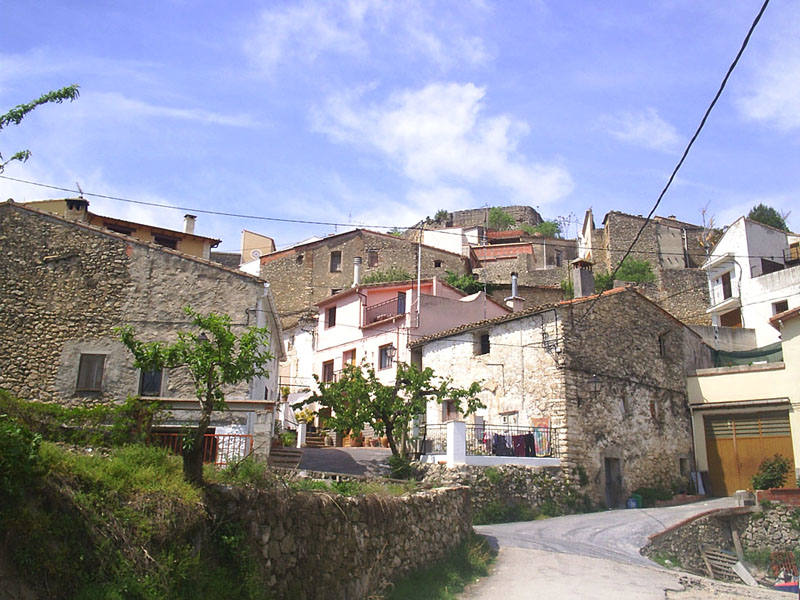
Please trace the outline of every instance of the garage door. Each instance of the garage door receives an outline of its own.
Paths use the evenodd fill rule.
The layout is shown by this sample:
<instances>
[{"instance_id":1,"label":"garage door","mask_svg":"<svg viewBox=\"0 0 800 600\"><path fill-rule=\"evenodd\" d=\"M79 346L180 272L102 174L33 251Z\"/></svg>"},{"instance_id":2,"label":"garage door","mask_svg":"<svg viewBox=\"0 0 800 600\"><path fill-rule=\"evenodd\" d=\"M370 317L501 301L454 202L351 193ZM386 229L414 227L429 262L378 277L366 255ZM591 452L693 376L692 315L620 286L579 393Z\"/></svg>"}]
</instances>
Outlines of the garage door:
<instances>
[{"instance_id":1,"label":"garage door","mask_svg":"<svg viewBox=\"0 0 800 600\"><path fill-rule=\"evenodd\" d=\"M793 461L793 452L789 422L788 410L780 411L704 416L708 462L712 493L716 496L731 495L738 489L752 489L750 480L764 459L780 454Z\"/></svg>"}]
</instances>

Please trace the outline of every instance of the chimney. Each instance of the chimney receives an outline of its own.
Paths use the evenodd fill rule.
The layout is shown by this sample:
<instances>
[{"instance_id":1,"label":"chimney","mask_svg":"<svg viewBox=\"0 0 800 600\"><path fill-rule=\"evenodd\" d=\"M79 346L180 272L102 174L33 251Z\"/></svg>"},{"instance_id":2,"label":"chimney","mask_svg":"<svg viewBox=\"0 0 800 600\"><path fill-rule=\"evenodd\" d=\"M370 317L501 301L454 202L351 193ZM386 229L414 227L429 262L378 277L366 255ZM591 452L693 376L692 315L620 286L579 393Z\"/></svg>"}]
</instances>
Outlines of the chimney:
<instances>
[{"instance_id":1,"label":"chimney","mask_svg":"<svg viewBox=\"0 0 800 600\"><path fill-rule=\"evenodd\" d=\"M360 274L362 261L362 257L356 256L354 260L353 283L351 287L358 287L360 284Z\"/></svg>"},{"instance_id":2,"label":"chimney","mask_svg":"<svg viewBox=\"0 0 800 600\"><path fill-rule=\"evenodd\" d=\"M189 214L185 214L184 219L184 233L189 234L194 234L196 220L197 216Z\"/></svg>"},{"instance_id":3,"label":"chimney","mask_svg":"<svg viewBox=\"0 0 800 600\"><path fill-rule=\"evenodd\" d=\"M84 222L88 222L88 210L89 202L82 197L77 198L70 198L66 199L66 205L67 209L65 214L65 218L76 221Z\"/></svg>"},{"instance_id":4,"label":"chimney","mask_svg":"<svg viewBox=\"0 0 800 600\"><path fill-rule=\"evenodd\" d=\"M518 274L515 272L511 272L511 296L504 299L505 304L515 312L522 310L525 300L518 296Z\"/></svg>"},{"instance_id":5,"label":"chimney","mask_svg":"<svg viewBox=\"0 0 800 600\"><path fill-rule=\"evenodd\" d=\"M592 295L595 293L594 277L592 271L593 263L580 257L570 262L573 268L572 273L572 278L574 294L574 298L579 298Z\"/></svg>"}]
</instances>

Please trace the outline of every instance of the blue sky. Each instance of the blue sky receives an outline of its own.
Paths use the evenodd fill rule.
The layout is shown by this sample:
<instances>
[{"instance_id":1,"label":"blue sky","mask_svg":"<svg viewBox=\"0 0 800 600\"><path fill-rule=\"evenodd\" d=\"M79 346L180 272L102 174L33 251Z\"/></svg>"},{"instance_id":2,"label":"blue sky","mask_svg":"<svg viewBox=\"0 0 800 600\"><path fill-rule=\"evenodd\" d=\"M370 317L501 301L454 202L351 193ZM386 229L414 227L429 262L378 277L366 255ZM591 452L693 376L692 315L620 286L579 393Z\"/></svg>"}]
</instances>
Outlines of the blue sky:
<instances>
[{"instance_id":1,"label":"blue sky","mask_svg":"<svg viewBox=\"0 0 800 600\"><path fill-rule=\"evenodd\" d=\"M200 2L174 0L161 2L66 2L6 3L0 23L0 111L72 82L81 85L81 99L71 104L42 106L18 126L0 130L0 151L6 156L23 147L34 152L27 164L8 166L5 175L86 191L170 205L291 219L406 226L439 210L510 204L535 205L545 218L573 215L577 223L591 206L598 222L608 210L647 214L716 90L762 0L702 1L452 1ZM772 0L723 96L658 213L699 223L704 206L717 224L729 223L759 201L790 212L789 227L800 232L800 4L794 0ZM242 228L273 236L280 247L335 230L329 226L289 224L199 214L197 233L224 239L220 249L237 250ZM91 198L93 211L180 230L184 212ZM70 195L0 179L0 195L23 201Z\"/></svg>"}]
</instances>

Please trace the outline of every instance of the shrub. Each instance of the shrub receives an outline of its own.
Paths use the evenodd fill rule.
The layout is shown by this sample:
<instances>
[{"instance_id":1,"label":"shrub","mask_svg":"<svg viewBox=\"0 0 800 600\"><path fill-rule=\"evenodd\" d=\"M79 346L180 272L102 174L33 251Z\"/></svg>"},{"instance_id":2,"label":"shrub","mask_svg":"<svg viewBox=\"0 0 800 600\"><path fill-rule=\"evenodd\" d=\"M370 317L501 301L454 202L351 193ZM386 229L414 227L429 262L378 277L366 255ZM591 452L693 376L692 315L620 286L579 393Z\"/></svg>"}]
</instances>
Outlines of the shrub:
<instances>
[{"instance_id":1,"label":"shrub","mask_svg":"<svg viewBox=\"0 0 800 600\"><path fill-rule=\"evenodd\" d=\"M754 489L759 490L763 490L783 487L786 481L788 473L791 467L790 460L780 454L776 454L771 458L766 459L759 465L758 472L750 479Z\"/></svg>"},{"instance_id":2,"label":"shrub","mask_svg":"<svg viewBox=\"0 0 800 600\"><path fill-rule=\"evenodd\" d=\"M18 498L33 479L37 476L40 467L39 452L41 436L33 433L23 426L14 422L8 415L0 414L0 502Z\"/></svg>"},{"instance_id":3,"label":"shrub","mask_svg":"<svg viewBox=\"0 0 800 600\"><path fill-rule=\"evenodd\" d=\"M391 267L385 270L375 271L364 276L361 281L364 284L384 282L406 281L414 279L413 275L403 269L396 267Z\"/></svg>"},{"instance_id":4,"label":"shrub","mask_svg":"<svg viewBox=\"0 0 800 600\"><path fill-rule=\"evenodd\" d=\"M512 228L515 223L515 219L501 208L497 207L493 207L489 209L488 220L488 228L496 230L507 230Z\"/></svg>"},{"instance_id":5,"label":"shrub","mask_svg":"<svg viewBox=\"0 0 800 600\"><path fill-rule=\"evenodd\" d=\"M636 489L633 493L640 495L642 499L642 508L654 507L657 500L670 500L673 496L672 490L668 488L658 486L660 487L641 487Z\"/></svg>"},{"instance_id":6,"label":"shrub","mask_svg":"<svg viewBox=\"0 0 800 600\"><path fill-rule=\"evenodd\" d=\"M411 479L416 475L409 459L400 455L393 455L389 457L388 462L390 469L390 477L396 479Z\"/></svg>"}]
</instances>

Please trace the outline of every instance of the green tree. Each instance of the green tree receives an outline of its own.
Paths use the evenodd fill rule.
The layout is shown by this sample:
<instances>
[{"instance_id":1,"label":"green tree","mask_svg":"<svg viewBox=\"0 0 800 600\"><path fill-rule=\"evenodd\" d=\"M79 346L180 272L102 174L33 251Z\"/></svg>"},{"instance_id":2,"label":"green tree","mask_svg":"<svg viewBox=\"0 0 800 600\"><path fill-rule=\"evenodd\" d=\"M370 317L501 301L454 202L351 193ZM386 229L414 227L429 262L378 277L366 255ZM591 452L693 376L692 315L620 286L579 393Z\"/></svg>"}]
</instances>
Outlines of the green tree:
<instances>
[{"instance_id":1,"label":"green tree","mask_svg":"<svg viewBox=\"0 0 800 600\"><path fill-rule=\"evenodd\" d=\"M117 329L122 341L134 356L134 366L145 371L157 370L165 368L186 368L195 387L195 394L200 404L201 413L197 427L184 439L183 458L183 468L185 480L200 485L203 480L202 445L214 410L225 410L223 386L241 383L258 376L270 376L266 366L273 357L268 349L270 333L266 328L250 327L238 338L231 330L232 324L229 315L211 313L203 315L187 307L183 308L197 331L179 331L175 343L137 341L134 329L130 325Z\"/></svg>"},{"instance_id":2,"label":"green tree","mask_svg":"<svg viewBox=\"0 0 800 600\"><path fill-rule=\"evenodd\" d=\"M453 287L461 290L467 294L474 294L485 289L488 294L495 289L495 286L481 282L472 274L459 275L451 271L446 271L446 275L445 282Z\"/></svg>"},{"instance_id":3,"label":"green tree","mask_svg":"<svg viewBox=\"0 0 800 600\"><path fill-rule=\"evenodd\" d=\"M774 227L783 231L790 231L785 221L789 214L781 214L774 208L761 203L751 209L748 214L748 218L766 225Z\"/></svg>"},{"instance_id":4,"label":"green tree","mask_svg":"<svg viewBox=\"0 0 800 600\"><path fill-rule=\"evenodd\" d=\"M434 217L434 221L440 224L446 224L448 220L450 215L449 211L444 209L440 209L435 213Z\"/></svg>"},{"instance_id":5,"label":"green tree","mask_svg":"<svg viewBox=\"0 0 800 600\"><path fill-rule=\"evenodd\" d=\"M644 260L639 260L628 257L621 264L613 279L611 273L595 275L595 289L597 292L610 290L613 286L614 280L618 280L637 283L646 283L655 281L655 276L648 261Z\"/></svg>"},{"instance_id":6,"label":"green tree","mask_svg":"<svg viewBox=\"0 0 800 600\"><path fill-rule=\"evenodd\" d=\"M43 95L37 99L27 103L18 105L4 114L0 115L0 130L12 124L17 126L23 120L26 115L42 104L51 103L61 103L66 100L74 101L79 95L79 86L74 84L58 90L51 91ZM30 150L21 150L16 152L5 160L0 152L0 173L2 173L6 165L13 161L26 162L31 155Z\"/></svg>"},{"instance_id":7,"label":"green tree","mask_svg":"<svg viewBox=\"0 0 800 600\"><path fill-rule=\"evenodd\" d=\"M385 282L407 281L413 279L412 275L406 271L397 267L389 267L388 269L384 270L375 271L364 276L362 280L362 284Z\"/></svg>"},{"instance_id":8,"label":"green tree","mask_svg":"<svg viewBox=\"0 0 800 600\"><path fill-rule=\"evenodd\" d=\"M481 390L479 383L473 382L467 389L452 386L452 379L436 376L431 368L421 369L413 365L397 363L395 385L385 385L379 381L372 366L365 363L361 365L346 365L337 381L323 383L315 376L320 390L300 405L316 402L331 410L330 426L339 431L360 432L367 423L379 434L386 436L393 455L406 455L406 437L411 420L424 412L429 400L452 402L462 414L468 415L485 406L476 396Z\"/></svg>"},{"instance_id":9,"label":"green tree","mask_svg":"<svg viewBox=\"0 0 800 600\"><path fill-rule=\"evenodd\" d=\"M489 209L488 220L488 225L489 229L498 230L506 230L510 229L515 225L515 221L513 217L507 213L501 208L497 207L493 207Z\"/></svg>"},{"instance_id":10,"label":"green tree","mask_svg":"<svg viewBox=\"0 0 800 600\"><path fill-rule=\"evenodd\" d=\"M540 234L545 237L560 238L561 234L561 226L559 222L554 220L549 221L544 221L536 226L532 226L527 224L522 224L521 229L530 235Z\"/></svg>"}]
</instances>

